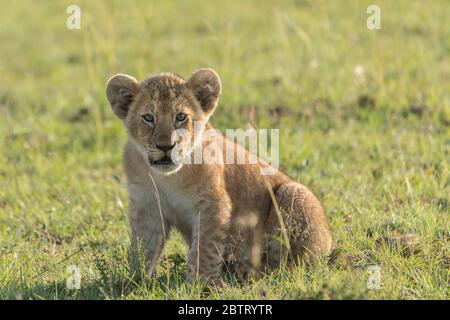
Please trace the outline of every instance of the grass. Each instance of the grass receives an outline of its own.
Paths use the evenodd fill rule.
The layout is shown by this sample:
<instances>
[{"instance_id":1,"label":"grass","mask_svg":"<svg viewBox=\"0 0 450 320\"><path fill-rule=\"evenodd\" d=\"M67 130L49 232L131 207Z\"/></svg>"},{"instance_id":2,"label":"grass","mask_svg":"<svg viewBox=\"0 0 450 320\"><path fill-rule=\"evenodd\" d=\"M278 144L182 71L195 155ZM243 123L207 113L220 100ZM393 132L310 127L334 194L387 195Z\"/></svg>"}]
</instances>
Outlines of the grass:
<instances>
[{"instance_id":1,"label":"grass","mask_svg":"<svg viewBox=\"0 0 450 320\"><path fill-rule=\"evenodd\" d=\"M0 31L0 299L169 299L205 298L222 299L331 299L348 298L411 299L448 299L450 255L449 239L450 183L450 32L447 21L450 11L447 1L375 1L381 8L382 30L368 30L366 9L373 1L230 1L196 2L53 1L49 3L0 1L0 11L4 13ZM121 151L127 135L105 101L104 86L109 76L120 71L141 79L156 72L171 71L187 76L196 69L206 66L216 69L223 79L223 96L212 122L219 129L245 127L250 122L260 128L280 128L281 166L288 174L311 187L322 201L331 225L336 248L330 258L311 271L301 266L290 271L282 270L246 285L240 285L230 279L226 288L205 295L201 286L186 287L181 275L185 262L186 247L177 233L169 242L156 274L134 289L129 288L127 257L129 234L124 177L121 165ZM65 27L67 5L80 4L82 12L82 30L69 30ZM77 265L81 271L81 290L69 290L65 287L69 265ZM389 245L391 239L412 232L417 238L414 250ZM381 267L381 285L379 289L368 289L369 266Z\"/></svg>"}]
</instances>

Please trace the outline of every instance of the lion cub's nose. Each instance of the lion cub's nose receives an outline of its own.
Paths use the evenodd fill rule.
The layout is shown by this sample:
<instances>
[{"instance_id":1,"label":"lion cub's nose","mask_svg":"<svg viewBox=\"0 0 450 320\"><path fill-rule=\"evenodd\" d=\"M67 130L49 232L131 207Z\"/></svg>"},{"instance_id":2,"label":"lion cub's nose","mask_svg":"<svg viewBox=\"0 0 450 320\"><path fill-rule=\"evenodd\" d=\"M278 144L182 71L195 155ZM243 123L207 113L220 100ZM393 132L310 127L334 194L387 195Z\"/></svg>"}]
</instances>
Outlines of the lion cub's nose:
<instances>
[{"instance_id":1,"label":"lion cub's nose","mask_svg":"<svg viewBox=\"0 0 450 320\"><path fill-rule=\"evenodd\" d=\"M161 150L165 152L166 152L172 149L175 145L175 143L171 144L173 145L160 145L156 144L156 147Z\"/></svg>"}]
</instances>

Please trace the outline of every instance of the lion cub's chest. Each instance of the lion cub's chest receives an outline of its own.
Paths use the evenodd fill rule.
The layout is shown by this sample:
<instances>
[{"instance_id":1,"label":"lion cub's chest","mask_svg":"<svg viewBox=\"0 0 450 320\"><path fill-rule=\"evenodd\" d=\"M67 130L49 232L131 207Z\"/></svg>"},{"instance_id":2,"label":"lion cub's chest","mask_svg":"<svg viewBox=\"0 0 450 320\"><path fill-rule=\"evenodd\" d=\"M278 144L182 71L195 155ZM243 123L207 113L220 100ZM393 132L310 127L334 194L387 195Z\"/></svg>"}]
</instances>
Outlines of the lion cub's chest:
<instances>
[{"instance_id":1,"label":"lion cub's chest","mask_svg":"<svg viewBox=\"0 0 450 320\"><path fill-rule=\"evenodd\" d=\"M179 230L185 238L191 238L193 227L195 226L197 219L197 215L196 213L197 209L195 205L195 195L179 186L173 183L169 179L169 181L160 182L156 181L156 185L157 185L164 217L170 225Z\"/></svg>"}]
</instances>

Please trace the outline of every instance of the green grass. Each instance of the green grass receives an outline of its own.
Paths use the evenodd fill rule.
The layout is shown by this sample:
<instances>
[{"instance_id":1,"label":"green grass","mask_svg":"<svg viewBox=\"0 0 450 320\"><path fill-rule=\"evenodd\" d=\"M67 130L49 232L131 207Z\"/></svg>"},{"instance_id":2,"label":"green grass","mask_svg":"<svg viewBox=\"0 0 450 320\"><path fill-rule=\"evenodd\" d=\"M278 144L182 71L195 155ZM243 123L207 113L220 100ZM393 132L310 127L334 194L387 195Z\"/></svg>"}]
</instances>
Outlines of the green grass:
<instances>
[{"instance_id":1,"label":"green grass","mask_svg":"<svg viewBox=\"0 0 450 320\"><path fill-rule=\"evenodd\" d=\"M450 59L450 7L447 1L376 1L381 6L382 30L366 29L366 8L375 1L308 1L185 1L181 2L69 1L36 2L1 1L0 54L0 299L184 299L188 298L293 299L313 298L448 299L450 256ZM186 247L177 233L169 243L156 275L134 289L129 286L127 259L129 240L124 174L121 165L121 151L127 135L105 101L104 88L107 78L117 72L129 73L140 79L155 73L170 71L187 76L196 69L207 66L216 69L223 80L223 96L212 122L219 129L245 127L249 121L260 128L280 128L281 166L289 174L312 188L322 201L331 225L336 248L331 257L312 270L302 267L281 271L242 286L230 279L224 289L205 294L200 286L187 287L180 274L185 264ZM417 250L409 254L382 241L384 237L395 237L413 232L418 238ZM78 2L82 11L82 30L69 30L65 27L67 5ZM80 266L82 277L81 290L66 290L67 269L70 264ZM381 266L381 289L374 290L367 288L368 266ZM361 65L364 72L359 75L353 71Z\"/></svg>"}]
</instances>

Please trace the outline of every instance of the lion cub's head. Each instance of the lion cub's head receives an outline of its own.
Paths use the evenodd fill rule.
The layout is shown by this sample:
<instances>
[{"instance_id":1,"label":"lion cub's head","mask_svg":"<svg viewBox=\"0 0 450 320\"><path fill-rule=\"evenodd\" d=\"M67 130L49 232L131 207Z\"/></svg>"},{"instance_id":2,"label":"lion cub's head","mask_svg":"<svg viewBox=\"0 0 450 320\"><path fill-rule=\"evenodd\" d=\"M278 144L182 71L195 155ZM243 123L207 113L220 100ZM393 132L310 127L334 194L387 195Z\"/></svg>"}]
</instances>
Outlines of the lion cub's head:
<instances>
[{"instance_id":1,"label":"lion cub's head","mask_svg":"<svg viewBox=\"0 0 450 320\"><path fill-rule=\"evenodd\" d=\"M218 75L213 69L201 69L193 73L187 81L175 74L163 74L149 78L139 83L135 78L122 74L116 75L109 79L106 89L107 98L116 116L123 120L124 124L128 131L129 138L148 161L151 168L166 174L175 172L181 168L184 159L190 155L197 141L201 139L201 135L210 116L216 107L221 91L221 83Z\"/></svg>"}]
</instances>

